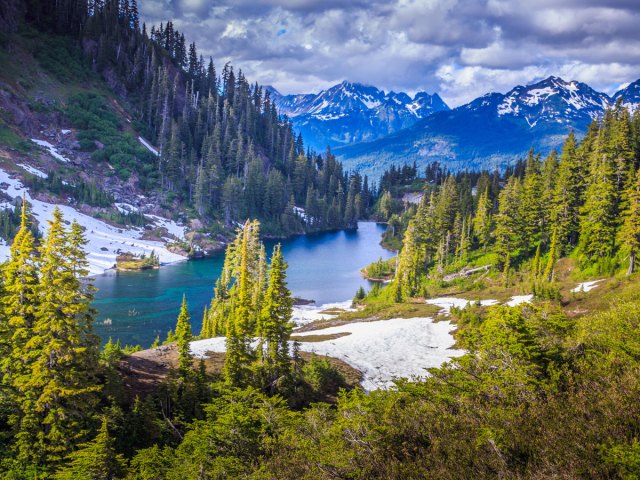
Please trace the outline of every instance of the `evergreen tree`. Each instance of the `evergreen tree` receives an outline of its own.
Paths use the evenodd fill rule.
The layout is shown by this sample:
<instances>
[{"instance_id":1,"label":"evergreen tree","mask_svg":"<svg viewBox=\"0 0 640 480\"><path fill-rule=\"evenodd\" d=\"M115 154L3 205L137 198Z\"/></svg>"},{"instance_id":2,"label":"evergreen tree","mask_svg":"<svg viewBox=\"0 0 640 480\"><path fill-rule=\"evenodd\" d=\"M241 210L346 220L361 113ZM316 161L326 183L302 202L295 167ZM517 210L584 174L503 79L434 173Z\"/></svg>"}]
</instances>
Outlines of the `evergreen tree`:
<instances>
[{"instance_id":1,"label":"evergreen tree","mask_svg":"<svg viewBox=\"0 0 640 480\"><path fill-rule=\"evenodd\" d=\"M2 305L2 320L0 324L0 370L2 374L2 381L16 389L21 389L22 385L29 380L30 371L26 355L28 343L32 335L32 330L39 301L37 296L39 283L38 270L35 255L34 239L29 227L28 202L23 197L20 227L11 246L9 262L2 268L3 292L1 299Z\"/></svg>"},{"instance_id":2,"label":"evergreen tree","mask_svg":"<svg viewBox=\"0 0 640 480\"><path fill-rule=\"evenodd\" d=\"M627 189L627 199L628 205L627 209L624 213L623 221L623 225L620 233L623 246L629 254L629 263L627 275L634 273L636 256L640 248L640 170L636 175L636 181Z\"/></svg>"},{"instance_id":3,"label":"evergreen tree","mask_svg":"<svg viewBox=\"0 0 640 480\"><path fill-rule=\"evenodd\" d=\"M412 221L408 225L403 241L403 247L398 256L398 263L395 275L394 282L395 293L396 300L403 299L416 295L418 291L420 262L419 259L419 252L415 230L414 222Z\"/></svg>"},{"instance_id":4,"label":"evergreen tree","mask_svg":"<svg viewBox=\"0 0 640 480\"><path fill-rule=\"evenodd\" d=\"M474 231L477 236L479 242L483 249L484 253L486 253L488 244L490 243L492 228L492 206L489 197L488 186L480 195L476 212L476 215L474 219Z\"/></svg>"},{"instance_id":5,"label":"evergreen tree","mask_svg":"<svg viewBox=\"0 0 640 480\"><path fill-rule=\"evenodd\" d=\"M507 257L512 255L520 246L521 240L521 222L519 217L520 183L516 177L511 177L504 189L500 192L499 199L498 213L495 218L496 225L494 234L496 239L496 250L500 257L503 264L506 264Z\"/></svg>"},{"instance_id":6,"label":"evergreen tree","mask_svg":"<svg viewBox=\"0 0 640 480\"><path fill-rule=\"evenodd\" d=\"M82 267L85 261L81 247L85 242L77 223L69 235L64 229L61 211L55 208L45 243L41 248L40 283L38 290L38 307L32 331L33 336L25 347L24 357L29 364L30 375L21 386L20 405L23 416L16 442L22 459L36 463L57 464L86 435L88 419L96 404L99 387L96 383L92 366L97 363L98 353L96 338L91 331L93 311L90 305L92 298L90 290L82 281L87 272Z\"/></svg>"},{"instance_id":7,"label":"evergreen tree","mask_svg":"<svg viewBox=\"0 0 640 480\"><path fill-rule=\"evenodd\" d=\"M287 264L284 260L280 245L276 245L273 251L269 271L269 281L265 296L258 327L258 332L259 341L257 351L259 364L265 372L268 385L271 385L281 377L288 377L291 372L291 360L289 352L289 338L293 326L290 322L293 304L293 299L286 283L286 274Z\"/></svg>"},{"instance_id":8,"label":"evergreen tree","mask_svg":"<svg viewBox=\"0 0 640 480\"><path fill-rule=\"evenodd\" d=\"M577 142L573 130L565 142L562 150L553 197L551 216L551 223L556 228L560 246L563 247L563 252L569 251L564 246L576 246L579 230L579 211L582 200L582 192L583 186L582 173L578 159L577 148Z\"/></svg>"},{"instance_id":9,"label":"evergreen tree","mask_svg":"<svg viewBox=\"0 0 640 480\"><path fill-rule=\"evenodd\" d=\"M530 249L539 242L542 232L542 228L545 223L544 218L544 210L542 202L542 178L540 172L539 160L535 157L533 150L531 150L528 157L519 205L520 210L519 214L522 224L522 235L528 249Z\"/></svg>"},{"instance_id":10,"label":"evergreen tree","mask_svg":"<svg viewBox=\"0 0 640 480\"><path fill-rule=\"evenodd\" d=\"M190 342L192 341L191 320L185 295L183 298L180 312L177 321L175 332L179 357L178 370L182 378L186 378L192 369L193 359L190 350Z\"/></svg>"},{"instance_id":11,"label":"evergreen tree","mask_svg":"<svg viewBox=\"0 0 640 480\"><path fill-rule=\"evenodd\" d=\"M595 165L590 184L586 192L586 200L581 209L580 236L579 247L581 252L588 260L609 258L613 255L616 226L615 207L616 195L615 191L613 170L610 161L603 155Z\"/></svg>"},{"instance_id":12,"label":"evergreen tree","mask_svg":"<svg viewBox=\"0 0 640 480\"><path fill-rule=\"evenodd\" d=\"M126 462L123 456L115 451L114 439L109 434L106 418L103 418L101 426L95 439L88 443L81 445L79 449L70 454L66 459L67 465L60 469L53 477L57 480L116 480L124 477L126 470Z\"/></svg>"}]
</instances>

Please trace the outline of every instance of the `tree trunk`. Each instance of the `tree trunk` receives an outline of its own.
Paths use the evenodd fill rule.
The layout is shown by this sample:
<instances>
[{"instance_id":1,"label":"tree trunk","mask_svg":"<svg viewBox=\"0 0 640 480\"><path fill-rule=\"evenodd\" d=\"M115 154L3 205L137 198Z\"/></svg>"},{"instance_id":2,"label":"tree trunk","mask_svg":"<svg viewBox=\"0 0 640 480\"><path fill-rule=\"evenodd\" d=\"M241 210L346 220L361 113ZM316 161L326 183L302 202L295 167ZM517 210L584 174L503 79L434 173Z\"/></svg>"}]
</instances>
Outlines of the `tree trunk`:
<instances>
[{"instance_id":1,"label":"tree trunk","mask_svg":"<svg viewBox=\"0 0 640 480\"><path fill-rule=\"evenodd\" d=\"M635 263L635 252L632 252L630 255L629 263L629 267L626 274L627 276L631 275L634 271Z\"/></svg>"}]
</instances>

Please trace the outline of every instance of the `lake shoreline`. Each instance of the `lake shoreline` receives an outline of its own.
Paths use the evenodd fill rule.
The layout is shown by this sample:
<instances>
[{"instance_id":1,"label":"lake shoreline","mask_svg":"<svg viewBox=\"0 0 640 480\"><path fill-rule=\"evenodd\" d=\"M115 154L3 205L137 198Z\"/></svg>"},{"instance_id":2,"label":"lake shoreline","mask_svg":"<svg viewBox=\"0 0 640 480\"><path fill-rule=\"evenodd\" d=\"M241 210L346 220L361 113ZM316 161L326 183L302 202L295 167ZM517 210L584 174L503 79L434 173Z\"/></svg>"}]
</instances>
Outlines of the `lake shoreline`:
<instances>
[{"instance_id":1,"label":"lake shoreline","mask_svg":"<svg viewBox=\"0 0 640 480\"><path fill-rule=\"evenodd\" d=\"M214 286L223 266L224 252L203 258L189 259L182 257L177 261L169 263L161 262L160 269L137 271L119 271L111 269L92 277L91 281L98 288L93 305L98 311L97 322L97 333L106 341L111 336L115 342L119 338L123 344L139 344L144 347L150 345L156 336L165 338L169 328L174 328L182 295L186 294L193 323L193 332L199 332L204 307L210 305ZM382 257L389 258L392 254L380 247L379 242L385 226L373 221L359 222L359 229L355 229L297 235L281 242L274 239L265 239L266 248L269 252L276 243L281 243L285 258L288 263L287 281L293 296L307 300L314 300L316 304L300 305L303 310L326 304L334 304L352 298L360 287L371 288L373 284L362 277L359 271L362 267ZM133 306L141 313L134 318L128 317L128 310Z\"/></svg>"}]
</instances>

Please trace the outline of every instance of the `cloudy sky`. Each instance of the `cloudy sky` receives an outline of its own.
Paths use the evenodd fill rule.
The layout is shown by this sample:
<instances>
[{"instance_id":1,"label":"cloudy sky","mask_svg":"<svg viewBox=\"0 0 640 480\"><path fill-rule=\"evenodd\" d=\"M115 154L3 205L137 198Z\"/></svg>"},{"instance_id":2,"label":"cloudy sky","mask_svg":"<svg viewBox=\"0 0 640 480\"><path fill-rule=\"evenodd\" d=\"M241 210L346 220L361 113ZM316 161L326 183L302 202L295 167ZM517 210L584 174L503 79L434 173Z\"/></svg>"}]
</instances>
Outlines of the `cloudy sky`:
<instances>
[{"instance_id":1,"label":"cloudy sky","mask_svg":"<svg viewBox=\"0 0 640 480\"><path fill-rule=\"evenodd\" d=\"M438 92L451 106L457 106L490 91L505 92L517 84L526 84L553 74L568 80L579 80L610 94L621 85L640 78L640 0L268 0L138 0L143 19L150 24L172 19L190 42L195 40L202 54L213 57L218 69L227 61L242 69L249 80L272 85L283 93L302 93L315 92L345 80L370 84L385 90Z\"/></svg>"}]
</instances>

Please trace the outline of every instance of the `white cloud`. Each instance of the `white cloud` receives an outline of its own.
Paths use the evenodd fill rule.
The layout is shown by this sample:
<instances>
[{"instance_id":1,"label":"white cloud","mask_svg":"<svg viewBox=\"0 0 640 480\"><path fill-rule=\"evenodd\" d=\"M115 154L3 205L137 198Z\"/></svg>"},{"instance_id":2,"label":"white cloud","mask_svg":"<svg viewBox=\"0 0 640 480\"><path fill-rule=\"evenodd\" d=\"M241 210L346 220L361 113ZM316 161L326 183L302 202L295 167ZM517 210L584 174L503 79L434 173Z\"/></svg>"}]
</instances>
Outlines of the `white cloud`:
<instances>
[{"instance_id":1,"label":"white cloud","mask_svg":"<svg viewBox=\"0 0 640 480\"><path fill-rule=\"evenodd\" d=\"M372 84L387 90L437 91L454 106L492 90L501 91L552 74L586 82L605 89L640 78L640 1L634 0L403 0L220 0L214 5L209 0L146 0L140 3L143 18L150 24L171 19L190 41L196 41L201 52L220 65L229 60L251 80L273 85L284 93L317 91L345 79Z\"/></svg>"}]
</instances>

